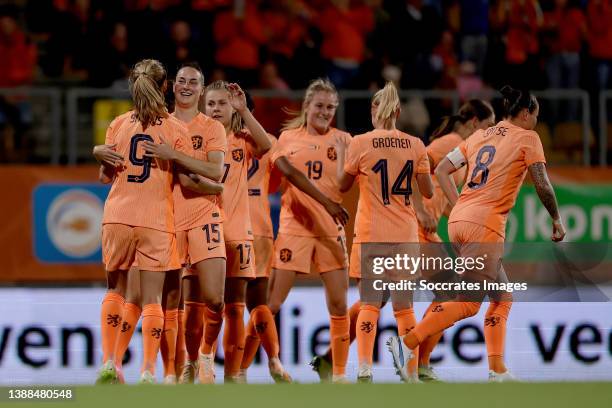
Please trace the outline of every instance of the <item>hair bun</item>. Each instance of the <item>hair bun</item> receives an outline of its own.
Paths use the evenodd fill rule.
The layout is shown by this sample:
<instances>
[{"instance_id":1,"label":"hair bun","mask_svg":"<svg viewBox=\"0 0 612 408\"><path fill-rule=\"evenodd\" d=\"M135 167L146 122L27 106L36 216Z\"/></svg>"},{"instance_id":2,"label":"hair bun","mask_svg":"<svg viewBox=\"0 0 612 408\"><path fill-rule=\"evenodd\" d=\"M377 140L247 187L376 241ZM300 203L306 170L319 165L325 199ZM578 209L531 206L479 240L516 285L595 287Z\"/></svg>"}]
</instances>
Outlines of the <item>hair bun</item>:
<instances>
[{"instance_id":1,"label":"hair bun","mask_svg":"<svg viewBox=\"0 0 612 408\"><path fill-rule=\"evenodd\" d=\"M500 89L500 92L504 97L505 98L509 100L518 99L520 96L521 92L515 89L508 85L506 85Z\"/></svg>"}]
</instances>

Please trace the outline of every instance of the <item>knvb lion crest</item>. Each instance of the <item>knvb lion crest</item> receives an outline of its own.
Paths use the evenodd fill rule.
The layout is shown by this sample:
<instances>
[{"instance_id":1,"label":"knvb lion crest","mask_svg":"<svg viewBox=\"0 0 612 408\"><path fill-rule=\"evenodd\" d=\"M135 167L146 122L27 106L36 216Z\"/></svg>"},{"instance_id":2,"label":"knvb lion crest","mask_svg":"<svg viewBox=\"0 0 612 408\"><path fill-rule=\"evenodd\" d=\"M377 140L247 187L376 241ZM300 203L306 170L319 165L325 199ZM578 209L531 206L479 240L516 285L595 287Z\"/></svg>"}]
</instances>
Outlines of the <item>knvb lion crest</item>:
<instances>
[{"instance_id":1,"label":"knvb lion crest","mask_svg":"<svg viewBox=\"0 0 612 408\"><path fill-rule=\"evenodd\" d=\"M292 257L292 252L290 249L284 248L280 250L280 258L282 262L286 262L285 263L290 261Z\"/></svg>"},{"instance_id":2,"label":"knvb lion crest","mask_svg":"<svg viewBox=\"0 0 612 408\"><path fill-rule=\"evenodd\" d=\"M199 150L201 149L203 144L203 140L202 136L196 135L195 135L191 137L192 145L194 150Z\"/></svg>"},{"instance_id":3,"label":"knvb lion crest","mask_svg":"<svg viewBox=\"0 0 612 408\"><path fill-rule=\"evenodd\" d=\"M244 153L243 149L236 149L232 151L232 157L234 161L238 162L242 162L242 161L244 158Z\"/></svg>"},{"instance_id":4,"label":"knvb lion crest","mask_svg":"<svg viewBox=\"0 0 612 408\"><path fill-rule=\"evenodd\" d=\"M337 153L335 147L332 146L327 149L327 155L328 159L332 161L336 161L337 159Z\"/></svg>"}]
</instances>

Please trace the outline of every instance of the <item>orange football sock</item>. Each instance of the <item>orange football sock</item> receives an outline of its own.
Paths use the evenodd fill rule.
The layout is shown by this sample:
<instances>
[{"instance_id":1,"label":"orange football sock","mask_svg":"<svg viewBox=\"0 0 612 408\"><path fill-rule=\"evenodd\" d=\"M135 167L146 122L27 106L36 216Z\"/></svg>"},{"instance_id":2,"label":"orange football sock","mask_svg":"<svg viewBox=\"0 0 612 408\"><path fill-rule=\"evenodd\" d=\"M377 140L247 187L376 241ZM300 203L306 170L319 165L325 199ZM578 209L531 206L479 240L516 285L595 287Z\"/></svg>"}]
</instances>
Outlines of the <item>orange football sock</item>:
<instances>
[{"instance_id":1,"label":"orange football sock","mask_svg":"<svg viewBox=\"0 0 612 408\"><path fill-rule=\"evenodd\" d=\"M216 351L216 344L223 321L223 309L219 311L215 311L206 306L204 310L203 320L205 321L204 331L199 350L203 354L209 354L212 352Z\"/></svg>"},{"instance_id":2,"label":"orange football sock","mask_svg":"<svg viewBox=\"0 0 612 408\"><path fill-rule=\"evenodd\" d=\"M505 345L507 319L509 315L512 304L512 302L506 301L501 302L495 301L491 301L485 317L484 334L489 363L489 369L501 374L507 370L503 360Z\"/></svg>"},{"instance_id":3,"label":"orange football sock","mask_svg":"<svg viewBox=\"0 0 612 408\"><path fill-rule=\"evenodd\" d=\"M356 325L358 329L356 337L358 350L358 360L359 364L367 364L372 365L373 361L373 352L377 331L377 324L380 313L380 309L374 306L368 305L363 305L359 314Z\"/></svg>"},{"instance_id":4,"label":"orange football sock","mask_svg":"<svg viewBox=\"0 0 612 408\"><path fill-rule=\"evenodd\" d=\"M155 367L164 325L164 313L160 304L149 304L144 305L142 313L143 317L142 329L143 337L143 363L141 368L141 372L148 371L152 374L155 374Z\"/></svg>"},{"instance_id":5,"label":"orange football sock","mask_svg":"<svg viewBox=\"0 0 612 408\"><path fill-rule=\"evenodd\" d=\"M185 341L184 321L185 311L182 309L178 309L178 319L177 317L178 324L177 339L175 356L175 372L180 374L185 363L186 354Z\"/></svg>"},{"instance_id":6,"label":"orange football sock","mask_svg":"<svg viewBox=\"0 0 612 408\"><path fill-rule=\"evenodd\" d=\"M348 311L350 320L349 333L350 341L351 343L355 340L356 336L356 329L357 319L360 312L361 302L358 300L352 304ZM330 362L332 361L332 356L331 347L329 347L324 357Z\"/></svg>"},{"instance_id":7,"label":"orange football sock","mask_svg":"<svg viewBox=\"0 0 612 408\"><path fill-rule=\"evenodd\" d=\"M225 325L223 340L224 358L224 377L231 377L238 374L242 360L245 342L244 314L245 304L236 302L226 304L224 315Z\"/></svg>"},{"instance_id":8,"label":"orange football sock","mask_svg":"<svg viewBox=\"0 0 612 408\"><path fill-rule=\"evenodd\" d=\"M255 329L254 318L253 312L251 314L245 330L245 344L243 356L240 368L244 370L249 368L252 363L259 348L260 343L260 339Z\"/></svg>"},{"instance_id":9,"label":"orange football sock","mask_svg":"<svg viewBox=\"0 0 612 408\"><path fill-rule=\"evenodd\" d=\"M123 316L123 310L125 301L124 297L118 294L110 292L107 292L102 302L101 313L101 334L103 357L103 362L114 358L114 354L116 341L121 329L121 324Z\"/></svg>"},{"instance_id":10,"label":"orange football sock","mask_svg":"<svg viewBox=\"0 0 612 408\"><path fill-rule=\"evenodd\" d=\"M262 345L269 359L279 356L279 339L273 314L267 305L260 305L253 309L252 313L254 325L254 327L260 339Z\"/></svg>"},{"instance_id":11,"label":"orange football sock","mask_svg":"<svg viewBox=\"0 0 612 408\"><path fill-rule=\"evenodd\" d=\"M176 375L175 365L176 353L176 347L178 327L178 309L165 310L164 317L163 334L161 339L160 346L164 370L164 377L171 375Z\"/></svg>"},{"instance_id":12,"label":"orange football sock","mask_svg":"<svg viewBox=\"0 0 612 408\"><path fill-rule=\"evenodd\" d=\"M439 332L428 337L419 345L419 366L430 366L430 357L432 352L443 336L443 332ZM436 307L442 303L439 302L432 302L427 309L423 316L423 319Z\"/></svg>"},{"instance_id":13,"label":"orange football sock","mask_svg":"<svg viewBox=\"0 0 612 408\"><path fill-rule=\"evenodd\" d=\"M125 303L124 307L121 331L117 337L115 348L115 364L120 367L122 364L123 359L141 315L141 310L139 306L131 303Z\"/></svg>"},{"instance_id":14,"label":"orange football sock","mask_svg":"<svg viewBox=\"0 0 612 408\"><path fill-rule=\"evenodd\" d=\"M472 316L478 313L480 306L480 302L445 302L426 316L414 329L403 338L404 343L411 349L416 348L423 340L432 335L440 332L451 326L458 321Z\"/></svg>"},{"instance_id":15,"label":"orange football sock","mask_svg":"<svg viewBox=\"0 0 612 408\"><path fill-rule=\"evenodd\" d=\"M396 319L399 337L404 336L409 333L415 328L417 324L415 316L414 309L410 308L409 309L405 309L394 311L394 315ZM416 357L411 359L408 363L408 373L413 374L417 373L418 367L418 358L419 348L417 347L412 349Z\"/></svg>"},{"instance_id":16,"label":"orange football sock","mask_svg":"<svg viewBox=\"0 0 612 408\"><path fill-rule=\"evenodd\" d=\"M334 376L343 375L345 374L350 344L350 337L349 333L350 329L350 320L348 315L342 316L330 316L330 332L332 356L332 371Z\"/></svg>"},{"instance_id":17,"label":"orange football sock","mask_svg":"<svg viewBox=\"0 0 612 408\"><path fill-rule=\"evenodd\" d=\"M204 303L185 301L184 333L185 345L188 358L191 361L197 361L198 357L198 350L203 339L204 317L206 306Z\"/></svg>"}]
</instances>

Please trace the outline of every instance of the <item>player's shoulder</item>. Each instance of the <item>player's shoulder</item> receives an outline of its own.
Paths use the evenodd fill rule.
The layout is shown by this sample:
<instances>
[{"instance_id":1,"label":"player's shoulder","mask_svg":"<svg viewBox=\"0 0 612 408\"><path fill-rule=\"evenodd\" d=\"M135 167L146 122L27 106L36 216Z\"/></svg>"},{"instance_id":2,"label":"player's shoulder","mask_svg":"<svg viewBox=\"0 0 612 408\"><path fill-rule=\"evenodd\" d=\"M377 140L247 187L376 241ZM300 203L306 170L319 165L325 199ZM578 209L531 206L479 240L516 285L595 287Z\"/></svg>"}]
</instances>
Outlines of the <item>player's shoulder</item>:
<instances>
[{"instance_id":1,"label":"player's shoulder","mask_svg":"<svg viewBox=\"0 0 612 408\"><path fill-rule=\"evenodd\" d=\"M349 140L349 142L352 138L351 134L345 131L332 127L328 133L333 139L341 138L345 140Z\"/></svg>"},{"instance_id":2,"label":"player's shoulder","mask_svg":"<svg viewBox=\"0 0 612 408\"><path fill-rule=\"evenodd\" d=\"M207 130L220 131L225 132L224 126L219 121L212 118L200 112L196 117L196 123Z\"/></svg>"},{"instance_id":3,"label":"player's shoulder","mask_svg":"<svg viewBox=\"0 0 612 408\"><path fill-rule=\"evenodd\" d=\"M109 127L113 129L117 129L121 127L124 123L131 123L134 118L135 112L132 110L129 111L124 113L118 116L114 119L110 123Z\"/></svg>"},{"instance_id":4,"label":"player's shoulder","mask_svg":"<svg viewBox=\"0 0 612 408\"><path fill-rule=\"evenodd\" d=\"M405 132L399 131L397 131L397 135L401 138L407 139L409 142L411 147L425 149L425 146L423 141L418 137L412 135Z\"/></svg>"},{"instance_id":5,"label":"player's shoulder","mask_svg":"<svg viewBox=\"0 0 612 408\"><path fill-rule=\"evenodd\" d=\"M290 140L294 138L298 137L304 133L306 128L302 127L298 127L298 128L287 129L282 131L279 137L279 141L283 141Z\"/></svg>"},{"instance_id":6,"label":"player's shoulder","mask_svg":"<svg viewBox=\"0 0 612 408\"><path fill-rule=\"evenodd\" d=\"M187 124L186 124L177 118L173 115L169 115L162 120L161 126L159 126L159 130L166 129L176 132L181 136L187 135L189 131Z\"/></svg>"}]
</instances>

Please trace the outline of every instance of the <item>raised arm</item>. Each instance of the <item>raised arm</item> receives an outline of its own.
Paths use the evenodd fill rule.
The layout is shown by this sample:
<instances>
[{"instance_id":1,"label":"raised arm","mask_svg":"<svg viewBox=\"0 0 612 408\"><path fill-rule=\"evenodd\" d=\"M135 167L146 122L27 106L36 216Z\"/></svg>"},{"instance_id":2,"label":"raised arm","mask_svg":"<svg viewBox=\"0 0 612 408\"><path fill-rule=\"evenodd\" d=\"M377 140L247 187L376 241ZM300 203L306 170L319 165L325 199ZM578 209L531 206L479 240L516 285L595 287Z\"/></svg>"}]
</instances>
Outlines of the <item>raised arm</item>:
<instances>
[{"instance_id":1,"label":"raised arm","mask_svg":"<svg viewBox=\"0 0 612 408\"><path fill-rule=\"evenodd\" d=\"M537 193L540 200L550 215L552 219L553 232L552 233L551 239L556 242L563 240L565 233L565 229L558 210L558 207L555 193L548 177L545 164L540 161L529 166L528 169Z\"/></svg>"},{"instance_id":2,"label":"raised arm","mask_svg":"<svg viewBox=\"0 0 612 408\"><path fill-rule=\"evenodd\" d=\"M245 124L249 131L254 143L254 155L259 158L269 151L272 146L265 130L253 115L251 111L248 109L246 101L246 95L239 85L235 83L228 84L228 89L230 96L229 100L231 105L241 116Z\"/></svg>"},{"instance_id":3,"label":"raised arm","mask_svg":"<svg viewBox=\"0 0 612 408\"><path fill-rule=\"evenodd\" d=\"M291 164L285 156L280 156L274 163L275 167L279 169L289 182L324 206L327 212L331 215L335 222L342 225L346 225L349 217L348 211L338 204L328 198L315 186L310 181L307 177L293 166Z\"/></svg>"}]
</instances>

